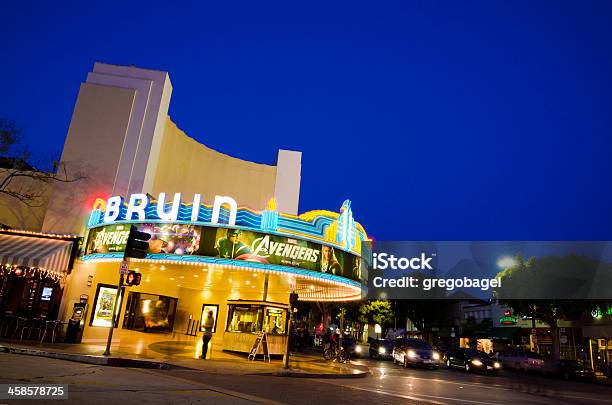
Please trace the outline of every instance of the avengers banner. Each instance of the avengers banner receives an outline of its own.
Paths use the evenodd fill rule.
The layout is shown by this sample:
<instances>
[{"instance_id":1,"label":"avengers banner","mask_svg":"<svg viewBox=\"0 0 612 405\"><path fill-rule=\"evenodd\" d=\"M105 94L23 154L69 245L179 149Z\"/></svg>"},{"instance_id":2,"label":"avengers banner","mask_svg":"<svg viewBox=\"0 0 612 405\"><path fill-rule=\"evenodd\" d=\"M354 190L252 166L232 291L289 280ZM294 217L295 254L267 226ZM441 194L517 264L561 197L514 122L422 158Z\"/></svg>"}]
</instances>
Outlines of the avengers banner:
<instances>
[{"instance_id":1,"label":"avengers banner","mask_svg":"<svg viewBox=\"0 0 612 405\"><path fill-rule=\"evenodd\" d=\"M159 253L216 257L294 267L348 278L358 281L363 280L361 261L359 257L327 245L295 238L230 228L209 227L186 224L146 223L137 225L139 230L152 234L149 244L149 253ZM116 252L123 252L129 232L129 225L107 225L109 226L95 228L90 231L85 254Z\"/></svg>"}]
</instances>

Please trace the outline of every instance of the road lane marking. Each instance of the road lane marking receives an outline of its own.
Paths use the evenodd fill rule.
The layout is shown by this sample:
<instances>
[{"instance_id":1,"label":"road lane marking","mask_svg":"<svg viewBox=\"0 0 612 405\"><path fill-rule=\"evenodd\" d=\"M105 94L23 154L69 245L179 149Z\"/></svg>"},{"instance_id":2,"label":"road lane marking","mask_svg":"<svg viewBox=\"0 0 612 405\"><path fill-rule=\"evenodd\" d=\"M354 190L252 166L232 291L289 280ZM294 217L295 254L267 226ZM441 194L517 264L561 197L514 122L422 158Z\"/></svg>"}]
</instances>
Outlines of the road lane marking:
<instances>
[{"instance_id":1,"label":"road lane marking","mask_svg":"<svg viewBox=\"0 0 612 405\"><path fill-rule=\"evenodd\" d=\"M547 397L553 397L549 394L553 394L562 398L587 399L593 401L607 402L612 403L612 400L608 399L603 399L599 397L588 397L572 395L567 395L557 387L550 388L545 386L542 393L534 393L504 386L499 384L495 384L487 385L487 384L478 382L464 383L438 379L432 379L420 377L408 376L397 376L395 377L406 379L413 379L427 381L432 381L463 386L474 386L480 388L495 389L500 390L522 392L520 393L537 395ZM507 380L511 383L512 383L512 380ZM528 385L528 382L524 383Z\"/></svg>"},{"instance_id":2,"label":"road lane marking","mask_svg":"<svg viewBox=\"0 0 612 405\"><path fill-rule=\"evenodd\" d=\"M481 382L458 382L440 379L438 378L430 378L418 377L410 375L407 376L398 374L384 373L386 377L392 376L398 378L420 380L430 382L436 382L462 386L473 386L479 388L483 388L499 390L520 392L521 393L530 395L534 395L546 398L571 399L577 399L610 403L612 403L612 400L598 397L589 397L573 395L567 395L557 387L544 387L542 393L534 393L527 390L520 390L499 384L488 384ZM511 379L507 379L508 383L517 383ZM530 384L527 382L519 382L520 383ZM414 394L417 395L427 395L425 394ZM384 368L380 368L379 370L384 370Z\"/></svg>"},{"instance_id":3,"label":"road lane marking","mask_svg":"<svg viewBox=\"0 0 612 405\"><path fill-rule=\"evenodd\" d=\"M431 381L436 382L456 385L465 386L475 386L479 388L495 389L504 390L512 390L512 388L509 388L502 385L496 384L488 384L477 382L458 382L441 379L433 378L429 378L410 376L397 376L398 378L411 379L421 380L431 382Z\"/></svg>"},{"instance_id":4,"label":"road lane marking","mask_svg":"<svg viewBox=\"0 0 612 405\"><path fill-rule=\"evenodd\" d=\"M348 388L370 392L374 392L379 394L407 399L417 400L421 401L425 400L433 404L446 405L459 402L483 405L505 405L504 403L488 402L447 397L424 394L414 394L408 395L389 391L385 391L378 389L373 390L371 389L351 386L347 386L337 383L332 383ZM442 400L453 401L451 402L441 402L436 400ZM322 382L329 382L322 380L318 380Z\"/></svg>"},{"instance_id":5,"label":"road lane marking","mask_svg":"<svg viewBox=\"0 0 612 405\"><path fill-rule=\"evenodd\" d=\"M586 399L591 401L604 402L608 402L612 403L612 400L606 399L597 398L589 397L578 396L568 395L563 395L562 394L561 399L566 398L582 399Z\"/></svg>"}]
</instances>

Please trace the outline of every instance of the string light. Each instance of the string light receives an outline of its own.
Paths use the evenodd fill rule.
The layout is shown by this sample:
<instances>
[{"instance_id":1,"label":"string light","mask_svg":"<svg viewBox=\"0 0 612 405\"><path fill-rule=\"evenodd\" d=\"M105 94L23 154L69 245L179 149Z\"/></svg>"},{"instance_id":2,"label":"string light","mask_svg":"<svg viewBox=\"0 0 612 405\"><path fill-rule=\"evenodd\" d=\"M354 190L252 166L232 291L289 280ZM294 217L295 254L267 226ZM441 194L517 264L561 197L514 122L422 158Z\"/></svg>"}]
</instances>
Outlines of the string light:
<instances>
[{"instance_id":1,"label":"string light","mask_svg":"<svg viewBox=\"0 0 612 405\"><path fill-rule=\"evenodd\" d=\"M46 279L50 279L56 282L60 281L64 279L67 273L47 269L38 267L30 267L7 265L0 265L0 271L6 276L13 274L18 277L31 278L37 277L41 280Z\"/></svg>"},{"instance_id":2,"label":"string light","mask_svg":"<svg viewBox=\"0 0 612 405\"><path fill-rule=\"evenodd\" d=\"M44 237L51 238L64 239L68 238L71 239L77 239L82 238L78 235L70 234L61 234L41 232L25 230L9 229L1 229L0 233L9 233L19 235L39 236Z\"/></svg>"}]
</instances>

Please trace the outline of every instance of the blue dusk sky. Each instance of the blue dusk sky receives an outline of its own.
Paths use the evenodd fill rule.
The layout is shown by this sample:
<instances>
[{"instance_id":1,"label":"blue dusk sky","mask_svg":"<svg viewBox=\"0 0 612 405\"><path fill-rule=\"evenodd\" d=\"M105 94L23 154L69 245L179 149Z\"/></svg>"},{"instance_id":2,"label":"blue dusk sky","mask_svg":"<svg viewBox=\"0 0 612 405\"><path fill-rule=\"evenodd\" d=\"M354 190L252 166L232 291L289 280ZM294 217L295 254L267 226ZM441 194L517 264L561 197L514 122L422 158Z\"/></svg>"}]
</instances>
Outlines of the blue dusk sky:
<instances>
[{"instance_id":1,"label":"blue dusk sky","mask_svg":"<svg viewBox=\"0 0 612 405\"><path fill-rule=\"evenodd\" d=\"M42 159L61 151L81 81L97 61L169 71L174 89L169 114L178 126L200 142L232 156L273 165L279 148L303 151L300 211L323 209L338 210L344 198L352 199L355 216L375 239L440 240L611 240L612 228L612 1L539 1L257 2L137 2L38 2L6 1L2 5L0 83L0 115L18 121L35 158Z\"/></svg>"}]
</instances>

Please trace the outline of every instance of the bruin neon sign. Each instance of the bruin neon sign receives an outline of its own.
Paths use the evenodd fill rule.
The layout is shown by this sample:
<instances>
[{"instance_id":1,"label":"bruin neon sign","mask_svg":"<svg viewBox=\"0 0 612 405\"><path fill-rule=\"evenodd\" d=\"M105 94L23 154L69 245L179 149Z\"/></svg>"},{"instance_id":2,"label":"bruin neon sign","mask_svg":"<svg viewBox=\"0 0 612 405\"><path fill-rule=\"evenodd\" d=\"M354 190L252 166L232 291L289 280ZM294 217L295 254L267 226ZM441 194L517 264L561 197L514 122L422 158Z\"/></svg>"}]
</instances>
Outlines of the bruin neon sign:
<instances>
[{"instance_id":1,"label":"bruin neon sign","mask_svg":"<svg viewBox=\"0 0 612 405\"><path fill-rule=\"evenodd\" d=\"M176 221L182 201L182 193L175 193L170 204L165 192L158 195L156 209L158 217L164 221ZM149 196L143 193L138 193L130 195L125 214L125 220L146 220L146 212L147 208L151 203ZM229 225L235 225L238 207L236 202L232 197L216 195L214 200L212 214L211 223L215 224L219 222L219 218L221 211L221 207L225 204L229 206ZM119 217L124 206L124 199L120 196L113 196L108 199L106 203L104 215L104 223L110 223L116 221ZM191 214L191 221L197 221L200 208L201 194L194 194L193 203Z\"/></svg>"}]
</instances>

